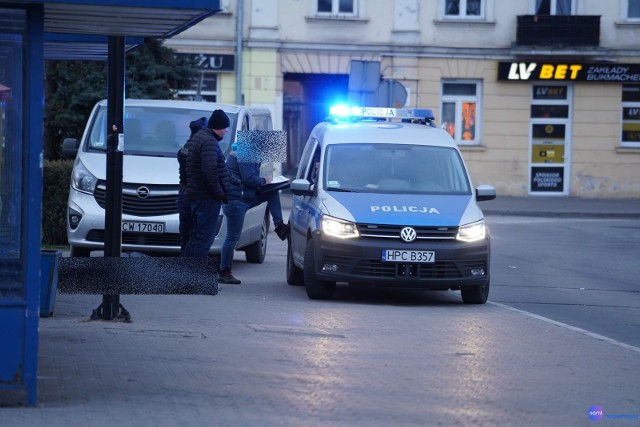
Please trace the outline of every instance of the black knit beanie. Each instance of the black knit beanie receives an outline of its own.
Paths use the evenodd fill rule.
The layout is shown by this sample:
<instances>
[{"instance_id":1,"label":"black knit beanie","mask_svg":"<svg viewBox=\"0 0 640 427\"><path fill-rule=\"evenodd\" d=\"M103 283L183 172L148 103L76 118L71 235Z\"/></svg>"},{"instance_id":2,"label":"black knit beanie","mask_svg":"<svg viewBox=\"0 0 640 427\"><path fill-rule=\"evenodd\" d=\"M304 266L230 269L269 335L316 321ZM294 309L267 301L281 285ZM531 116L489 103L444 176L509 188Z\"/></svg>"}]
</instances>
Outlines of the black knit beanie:
<instances>
[{"instance_id":1,"label":"black knit beanie","mask_svg":"<svg viewBox=\"0 0 640 427\"><path fill-rule=\"evenodd\" d=\"M219 109L214 111L213 112L208 123L208 127L214 130L225 129L230 126L230 121L226 113Z\"/></svg>"}]
</instances>

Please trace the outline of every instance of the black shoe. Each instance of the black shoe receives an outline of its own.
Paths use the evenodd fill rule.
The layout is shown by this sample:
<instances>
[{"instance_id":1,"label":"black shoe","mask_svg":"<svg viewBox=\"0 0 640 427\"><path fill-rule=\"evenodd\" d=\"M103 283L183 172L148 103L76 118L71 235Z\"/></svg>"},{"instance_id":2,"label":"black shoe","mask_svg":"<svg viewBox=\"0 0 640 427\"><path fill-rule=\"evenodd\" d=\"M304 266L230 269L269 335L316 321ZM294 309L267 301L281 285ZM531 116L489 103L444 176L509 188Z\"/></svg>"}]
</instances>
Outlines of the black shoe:
<instances>
[{"instance_id":1,"label":"black shoe","mask_svg":"<svg viewBox=\"0 0 640 427\"><path fill-rule=\"evenodd\" d=\"M290 228L289 224L281 223L276 226L274 230L280 239L284 241L288 238L290 232Z\"/></svg>"},{"instance_id":2,"label":"black shoe","mask_svg":"<svg viewBox=\"0 0 640 427\"><path fill-rule=\"evenodd\" d=\"M225 270L227 271L221 271L219 274L218 283L227 284L241 284L241 281L233 276L230 270Z\"/></svg>"}]
</instances>

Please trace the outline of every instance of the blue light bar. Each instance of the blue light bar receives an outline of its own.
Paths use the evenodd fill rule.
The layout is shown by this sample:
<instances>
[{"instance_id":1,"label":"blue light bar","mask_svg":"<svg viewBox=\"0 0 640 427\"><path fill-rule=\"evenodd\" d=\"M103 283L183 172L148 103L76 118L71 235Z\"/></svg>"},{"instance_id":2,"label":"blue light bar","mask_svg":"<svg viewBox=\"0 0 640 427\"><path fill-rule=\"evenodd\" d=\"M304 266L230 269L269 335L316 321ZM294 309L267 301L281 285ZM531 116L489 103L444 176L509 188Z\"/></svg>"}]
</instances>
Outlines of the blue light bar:
<instances>
[{"instance_id":1,"label":"blue light bar","mask_svg":"<svg viewBox=\"0 0 640 427\"><path fill-rule=\"evenodd\" d=\"M340 120L374 119L390 119L394 118L405 119L411 119L434 120L433 110L429 109L401 109L382 107L369 107L349 106L341 104L330 107L330 116Z\"/></svg>"}]
</instances>

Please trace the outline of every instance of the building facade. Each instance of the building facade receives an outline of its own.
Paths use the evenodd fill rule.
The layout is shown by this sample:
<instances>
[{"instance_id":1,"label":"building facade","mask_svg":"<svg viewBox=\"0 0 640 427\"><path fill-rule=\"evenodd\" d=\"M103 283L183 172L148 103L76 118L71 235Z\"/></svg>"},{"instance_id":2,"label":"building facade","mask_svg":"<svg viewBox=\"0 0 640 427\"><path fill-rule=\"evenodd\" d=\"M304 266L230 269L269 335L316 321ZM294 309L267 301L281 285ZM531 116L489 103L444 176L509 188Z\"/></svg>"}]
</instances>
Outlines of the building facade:
<instances>
[{"instance_id":1,"label":"building facade","mask_svg":"<svg viewBox=\"0 0 640 427\"><path fill-rule=\"evenodd\" d=\"M166 42L175 51L198 58L202 77L181 97L266 106L273 110L276 126L288 132L288 161L282 168L292 170L297 166L302 148L314 124L326 117L330 104L341 102L433 109L438 122L453 135L463 152L475 184L493 184L500 195L527 196L569 196L593 198L640 198L640 0L530 0L515 2L508 0L243 0L221 0L222 11ZM371 87L370 74L376 75Z\"/></svg>"}]
</instances>

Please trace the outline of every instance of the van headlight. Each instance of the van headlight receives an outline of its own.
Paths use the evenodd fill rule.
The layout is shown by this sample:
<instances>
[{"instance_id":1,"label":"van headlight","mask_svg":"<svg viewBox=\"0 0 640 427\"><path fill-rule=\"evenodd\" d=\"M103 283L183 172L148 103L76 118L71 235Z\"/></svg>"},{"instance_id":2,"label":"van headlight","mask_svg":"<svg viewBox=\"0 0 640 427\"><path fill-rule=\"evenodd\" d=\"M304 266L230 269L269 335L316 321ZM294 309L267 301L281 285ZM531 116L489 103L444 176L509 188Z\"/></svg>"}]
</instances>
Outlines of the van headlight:
<instances>
[{"instance_id":1,"label":"van headlight","mask_svg":"<svg viewBox=\"0 0 640 427\"><path fill-rule=\"evenodd\" d=\"M486 227L484 219L476 222L459 227L458 232L456 239L461 241L468 242L472 242L481 240L486 237Z\"/></svg>"},{"instance_id":2,"label":"van headlight","mask_svg":"<svg viewBox=\"0 0 640 427\"><path fill-rule=\"evenodd\" d=\"M81 162L77 162L79 163L73 168L72 177L71 183L73 188L78 191L93 195L96 186L98 181L96 177L90 173L88 169Z\"/></svg>"},{"instance_id":3,"label":"van headlight","mask_svg":"<svg viewBox=\"0 0 640 427\"><path fill-rule=\"evenodd\" d=\"M354 238L359 236L359 234L355 223L348 221L332 217L327 215L323 215L321 221L321 228L322 232L330 236L341 238Z\"/></svg>"}]
</instances>

